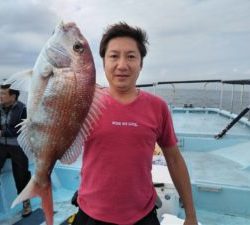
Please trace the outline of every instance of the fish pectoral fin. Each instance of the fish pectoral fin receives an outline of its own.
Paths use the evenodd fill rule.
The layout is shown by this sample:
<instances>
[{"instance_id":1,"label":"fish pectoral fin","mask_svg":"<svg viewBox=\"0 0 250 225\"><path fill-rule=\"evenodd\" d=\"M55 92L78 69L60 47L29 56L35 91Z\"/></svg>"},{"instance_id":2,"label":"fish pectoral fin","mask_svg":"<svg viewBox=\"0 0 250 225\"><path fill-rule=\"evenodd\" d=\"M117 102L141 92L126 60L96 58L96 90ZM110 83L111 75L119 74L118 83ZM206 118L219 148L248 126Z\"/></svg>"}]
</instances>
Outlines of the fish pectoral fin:
<instances>
[{"instance_id":1,"label":"fish pectoral fin","mask_svg":"<svg viewBox=\"0 0 250 225\"><path fill-rule=\"evenodd\" d=\"M82 147L83 139L83 135L82 131L80 131L77 136L75 140L68 150L66 151L60 159L60 162L64 164L70 164L74 162L76 160L83 150L83 145Z\"/></svg>"},{"instance_id":2,"label":"fish pectoral fin","mask_svg":"<svg viewBox=\"0 0 250 225\"><path fill-rule=\"evenodd\" d=\"M106 106L103 100L103 98L106 94L106 93L102 87L98 85L96 85L93 100L88 113L82 125L81 133L83 134L83 140L85 141L89 135L94 126L98 121Z\"/></svg>"},{"instance_id":3,"label":"fish pectoral fin","mask_svg":"<svg viewBox=\"0 0 250 225\"><path fill-rule=\"evenodd\" d=\"M33 71L31 68L30 70L26 70L21 72L16 73L12 75L6 80L5 79L4 84L11 84L11 88L28 92L31 84L31 80L33 72Z\"/></svg>"},{"instance_id":4,"label":"fish pectoral fin","mask_svg":"<svg viewBox=\"0 0 250 225\"><path fill-rule=\"evenodd\" d=\"M86 117L82 126L82 128L84 135L84 140L86 140L86 139L93 127L97 122L106 106L103 100L103 98L106 94L106 93L102 87L98 85L96 85L93 100L91 105L87 116Z\"/></svg>"}]
</instances>

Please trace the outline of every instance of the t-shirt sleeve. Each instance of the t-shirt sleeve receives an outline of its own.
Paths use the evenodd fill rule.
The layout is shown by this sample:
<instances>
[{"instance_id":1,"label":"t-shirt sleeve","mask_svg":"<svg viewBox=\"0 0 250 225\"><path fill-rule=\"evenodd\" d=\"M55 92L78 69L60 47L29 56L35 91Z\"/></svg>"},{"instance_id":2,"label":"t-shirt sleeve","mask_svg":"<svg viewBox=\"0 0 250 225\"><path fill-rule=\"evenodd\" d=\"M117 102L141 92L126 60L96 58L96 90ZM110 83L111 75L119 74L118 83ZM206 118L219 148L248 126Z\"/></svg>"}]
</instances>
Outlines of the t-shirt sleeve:
<instances>
[{"instance_id":1,"label":"t-shirt sleeve","mask_svg":"<svg viewBox=\"0 0 250 225\"><path fill-rule=\"evenodd\" d=\"M169 109L166 103L167 102L162 102L161 111L161 118L162 118L160 123L161 123L159 127L159 135L157 141L158 145L161 147L171 147L176 145L177 143L177 138L174 129L172 117Z\"/></svg>"}]
</instances>

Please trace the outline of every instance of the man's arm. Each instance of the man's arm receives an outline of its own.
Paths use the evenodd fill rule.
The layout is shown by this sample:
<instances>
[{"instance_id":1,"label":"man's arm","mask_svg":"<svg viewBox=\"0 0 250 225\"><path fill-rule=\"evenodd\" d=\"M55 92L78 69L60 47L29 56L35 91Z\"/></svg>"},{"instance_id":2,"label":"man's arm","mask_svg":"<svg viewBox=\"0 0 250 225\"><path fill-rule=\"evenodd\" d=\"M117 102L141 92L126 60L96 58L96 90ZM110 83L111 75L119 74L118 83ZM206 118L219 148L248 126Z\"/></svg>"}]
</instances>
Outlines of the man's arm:
<instances>
[{"instance_id":1,"label":"man's arm","mask_svg":"<svg viewBox=\"0 0 250 225\"><path fill-rule=\"evenodd\" d=\"M166 160L170 175L177 190L183 202L185 210L186 218L184 224L185 225L196 225L198 224L192 196L192 193L190 179L186 165L186 164L180 152L179 148L175 145L176 146L166 148L162 148L163 153Z\"/></svg>"}]
</instances>

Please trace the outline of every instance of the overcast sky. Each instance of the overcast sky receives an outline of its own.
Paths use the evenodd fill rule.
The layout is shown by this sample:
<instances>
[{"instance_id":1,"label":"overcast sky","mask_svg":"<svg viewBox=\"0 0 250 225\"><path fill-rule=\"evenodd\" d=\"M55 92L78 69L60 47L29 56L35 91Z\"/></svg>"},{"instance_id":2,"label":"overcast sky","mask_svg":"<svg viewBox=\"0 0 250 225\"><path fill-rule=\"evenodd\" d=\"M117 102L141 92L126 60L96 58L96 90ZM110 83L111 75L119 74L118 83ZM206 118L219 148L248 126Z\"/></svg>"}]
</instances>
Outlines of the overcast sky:
<instances>
[{"instance_id":1,"label":"overcast sky","mask_svg":"<svg viewBox=\"0 0 250 225\"><path fill-rule=\"evenodd\" d=\"M101 60L98 54L99 41L104 30L110 24L123 21L135 26L139 26L147 31L150 45L138 83L145 83L161 81L203 79L250 79L250 0L125 0L121 1L109 0L13 0L4 1L0 0L0 78L7 77L13 73L32 68L42 47L51 34L55 26L62 20L76 22L82 32L89 42L95 59L98 83L103 84L105 79L103 73Z\"/></svg>"}]
</instances>

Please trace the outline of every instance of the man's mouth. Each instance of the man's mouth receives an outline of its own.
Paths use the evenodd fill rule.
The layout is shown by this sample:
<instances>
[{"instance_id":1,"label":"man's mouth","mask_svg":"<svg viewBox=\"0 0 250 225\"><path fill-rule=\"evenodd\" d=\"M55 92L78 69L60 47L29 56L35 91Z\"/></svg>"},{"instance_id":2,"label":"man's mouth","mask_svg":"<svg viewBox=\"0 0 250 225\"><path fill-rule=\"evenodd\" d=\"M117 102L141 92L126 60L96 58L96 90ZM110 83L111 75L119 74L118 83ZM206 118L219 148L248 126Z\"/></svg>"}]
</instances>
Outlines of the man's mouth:
<instances>
[{"instance_id":1,"label":"man's mouth","mask_svg":"<svg viewBox=\"0 0 250 225\"><path fill-rule=\"evenodd\" d=\"M129 75L119 74L115 75L117 77L126 78L124 77L129 77Z\"/></svg>"}]
</instances>

